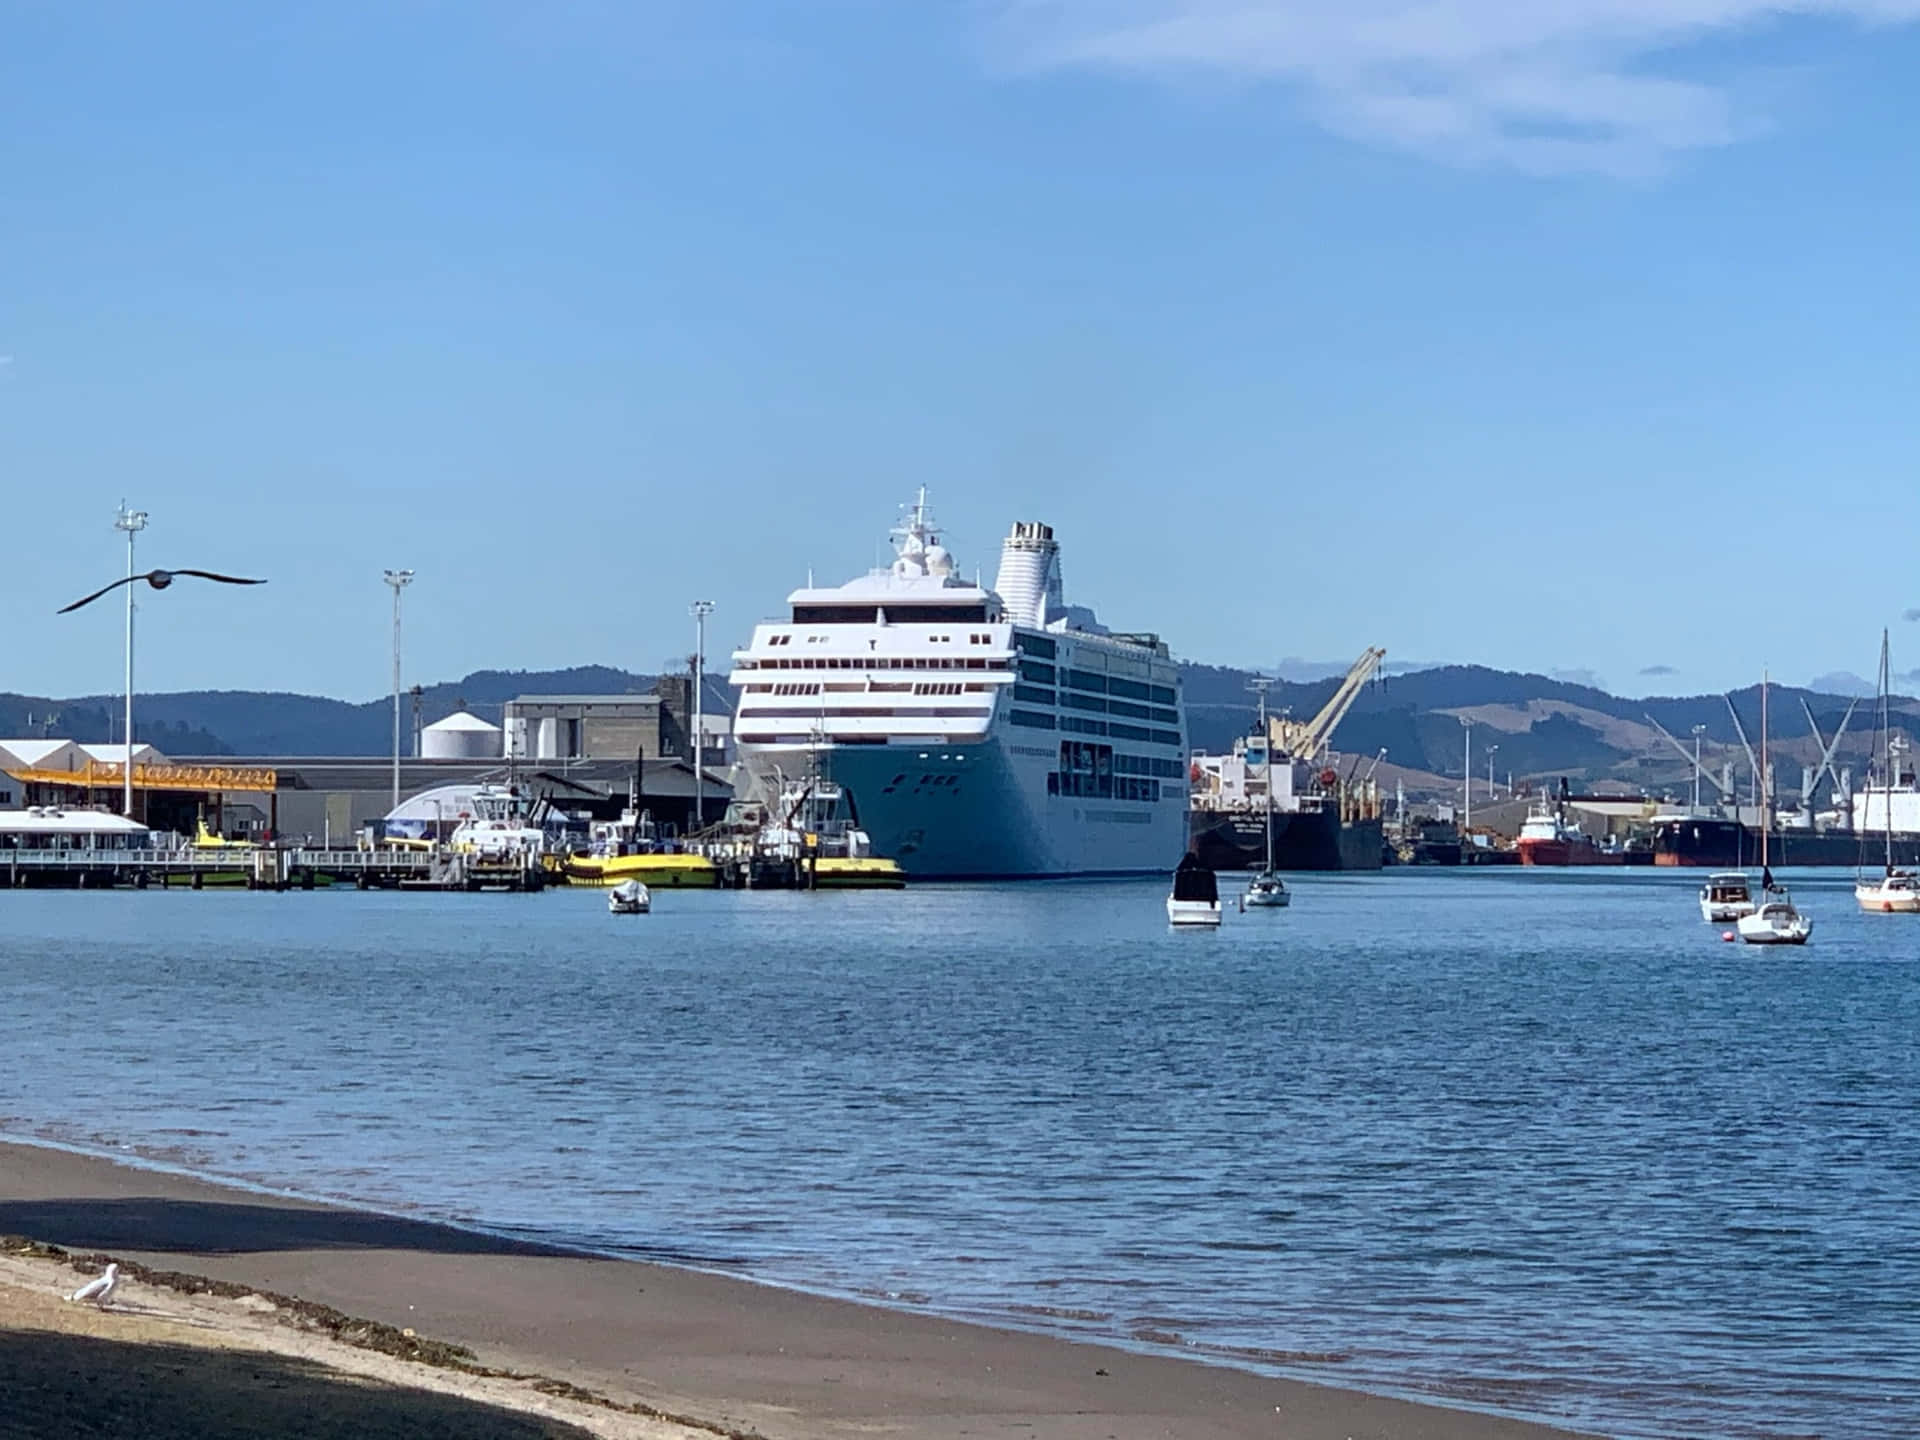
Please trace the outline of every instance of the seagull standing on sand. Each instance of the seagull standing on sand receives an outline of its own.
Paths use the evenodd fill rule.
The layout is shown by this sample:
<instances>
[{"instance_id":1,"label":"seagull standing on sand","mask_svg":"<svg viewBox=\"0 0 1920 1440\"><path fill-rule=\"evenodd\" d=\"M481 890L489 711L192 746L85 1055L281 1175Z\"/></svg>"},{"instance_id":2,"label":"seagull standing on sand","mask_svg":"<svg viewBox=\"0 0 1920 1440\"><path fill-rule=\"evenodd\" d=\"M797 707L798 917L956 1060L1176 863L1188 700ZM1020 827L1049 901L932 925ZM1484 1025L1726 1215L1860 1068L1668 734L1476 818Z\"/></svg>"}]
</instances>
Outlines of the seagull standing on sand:
<instances>
[{"instance_id":1,"label":"seagull standing on sand","mask_svg":"<svg viewBox=\"0 0 1920 1440\"><path fill-rule=\"evenodd\" d=\"M118 1285L118 1263L109 1263L103 1275L84 1285L67 1297L70 1302L81 1303L91 1302L101 1308L105 1308Z\"/></svg>"}]
</instances>

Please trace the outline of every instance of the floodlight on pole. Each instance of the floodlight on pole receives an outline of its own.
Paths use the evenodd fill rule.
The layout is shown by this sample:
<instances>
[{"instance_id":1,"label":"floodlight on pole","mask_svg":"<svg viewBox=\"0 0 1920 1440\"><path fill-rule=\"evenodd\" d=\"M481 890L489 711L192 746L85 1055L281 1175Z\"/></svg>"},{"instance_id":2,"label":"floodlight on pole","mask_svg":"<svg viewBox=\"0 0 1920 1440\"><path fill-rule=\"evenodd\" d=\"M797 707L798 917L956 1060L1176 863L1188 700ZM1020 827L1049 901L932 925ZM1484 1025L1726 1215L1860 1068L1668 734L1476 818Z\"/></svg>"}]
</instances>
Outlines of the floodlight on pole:
<instances>
[{"instance_id":1,"label":"floodlight on pole","mask_svg":"<svg viewBox=\"0 0 1920 1440\"><path fill-rule=\"evenodd\" d=\"M115 522L115 528L124 532L127 538L127 567L125 641L125 683L123 791L123 812L128 819L133 818L133 703L134 681L134 587L131 582L134 576L135 535L148 524L147 512L129 509L123 498Z\"/></svg>"},{"instance_id":2,"label":"floodlight on pole","mask_svg":"<svg viewBox=\"0 0 1920 1440\"><path fill-rule=\"evenodd\" d=\"M393 590L393 651L392 684L393 745L392 756L392 808L397 809L400 803L401 709L402 679L402 590L415 578L412 569L389 569L384 572L385 581Z\"/></svg>"},{"instance_id":3,"label":"floodlight on pole","mask_svg":"<svg viewBox=\"0 0 1920 1440\"><path fill-rule=\"evenodd\" d=\"M696 829L704 829L704 726L703 703L704 669L704 636L706 619L716 608L710 600L695 600L688 609L696 624L696 647L693 658L693 681L692 712L693 728L692 747L694 775Z\"/></svg>"}]
</instances>

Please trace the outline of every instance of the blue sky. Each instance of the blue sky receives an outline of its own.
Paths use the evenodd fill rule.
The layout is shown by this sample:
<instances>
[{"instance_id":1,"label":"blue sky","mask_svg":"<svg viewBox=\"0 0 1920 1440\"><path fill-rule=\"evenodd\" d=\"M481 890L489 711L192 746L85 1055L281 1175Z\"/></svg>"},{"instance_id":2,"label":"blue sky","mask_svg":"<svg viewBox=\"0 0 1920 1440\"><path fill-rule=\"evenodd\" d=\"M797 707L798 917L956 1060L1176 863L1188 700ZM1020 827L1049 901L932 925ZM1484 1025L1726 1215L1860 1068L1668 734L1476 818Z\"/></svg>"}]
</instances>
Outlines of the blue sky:
<instances>
[{"instance_id":1,"label":"blue sky","mask_svg":"<svg viewBox=\"0 0 1920 1440\"><path fill-rule=\"evenodd\" d=\"M713 599L712 648L724 652L800 583L865 570L913 488L926 483L963 564L991 569L1012 519L1047 519L1063 538L1069 596L1206 662L1345 658L1376 642L1398 656L1590 673L1617 691L1688 691L1874 667L1880 626L1894 624L1896 669L1918 664L1914 414L1920 362L1918 0L1449 0L896 0L139 6L0 2L0 485L7 501L5 689L63 695L118 687L119 609L51 615L124 564L111 516L122 495L152 513L141 560L269 575L257 592L173 589L143 607L140 688L277 688L371 698L388 684L388 566L408 565L408 679L595 662L653 669L691 647L690 599Z\"/></svg>"}]
</instances>

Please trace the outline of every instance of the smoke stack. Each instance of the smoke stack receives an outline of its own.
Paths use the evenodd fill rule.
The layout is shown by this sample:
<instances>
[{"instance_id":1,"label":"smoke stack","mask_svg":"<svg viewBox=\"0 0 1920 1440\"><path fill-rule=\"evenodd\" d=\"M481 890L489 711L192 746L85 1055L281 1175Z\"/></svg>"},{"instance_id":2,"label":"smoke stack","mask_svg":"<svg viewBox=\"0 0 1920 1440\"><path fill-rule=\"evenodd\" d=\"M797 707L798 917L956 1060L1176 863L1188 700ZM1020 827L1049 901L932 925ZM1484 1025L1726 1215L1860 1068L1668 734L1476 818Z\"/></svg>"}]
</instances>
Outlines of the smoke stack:
<instances>
[{"instance_id":1,"label":"smoke stack","mask_svg":"<svg viewBox=\"0 0 1920 1440\"><path fill-rule=\"evenodd\" d=\"M1016 522L1003 543L1000 566L994 587L1011 622L1042 629L1051 617L1065 613L1058 546L1050 526L1037 522Z\"/></svg>"}]
</instances>

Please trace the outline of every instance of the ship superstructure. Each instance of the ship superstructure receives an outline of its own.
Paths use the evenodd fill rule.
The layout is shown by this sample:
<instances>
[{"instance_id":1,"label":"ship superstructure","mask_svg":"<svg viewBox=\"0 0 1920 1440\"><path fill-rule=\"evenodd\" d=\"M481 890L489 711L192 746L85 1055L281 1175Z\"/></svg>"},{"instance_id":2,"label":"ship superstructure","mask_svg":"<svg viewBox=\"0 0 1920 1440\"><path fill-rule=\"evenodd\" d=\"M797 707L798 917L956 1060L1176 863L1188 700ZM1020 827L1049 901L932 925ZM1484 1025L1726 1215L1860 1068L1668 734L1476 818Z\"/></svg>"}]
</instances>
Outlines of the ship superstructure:
<instances>
[{"instance_id":1,"label":"ship superstructure","mask_svg":"<svg viewBox=\"0 0 1920 1440\"><path fill-rule=\"evenodd\" d=\"M1187 769L1179 671L1165 644L1153 635L1112 633L1064 597L1058 542L1046 524L1018 522L1005 540L994 588L964 578L937 533L923 492L896 533L893 564L836 587L807 587L791 592L788 618L762 624L734 658L735 732L743 764L768 795L800 774L821 774L845 792L876 853L896 860L915 877L974 878L1146 873L1170 871L1186 847Z\"/></svg>"}]
</instances>

